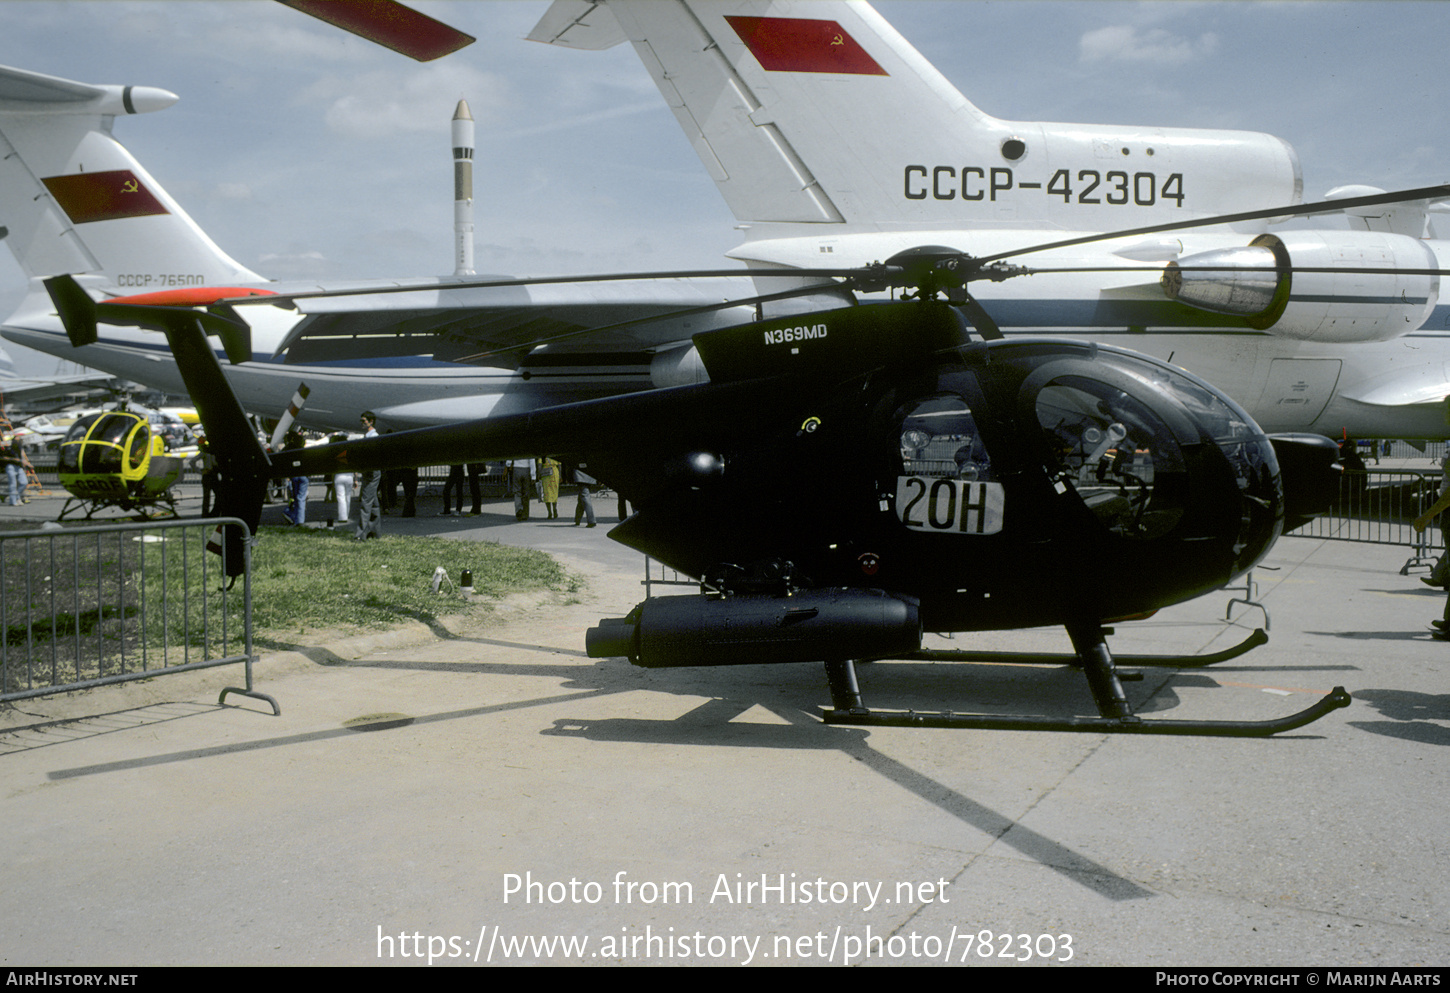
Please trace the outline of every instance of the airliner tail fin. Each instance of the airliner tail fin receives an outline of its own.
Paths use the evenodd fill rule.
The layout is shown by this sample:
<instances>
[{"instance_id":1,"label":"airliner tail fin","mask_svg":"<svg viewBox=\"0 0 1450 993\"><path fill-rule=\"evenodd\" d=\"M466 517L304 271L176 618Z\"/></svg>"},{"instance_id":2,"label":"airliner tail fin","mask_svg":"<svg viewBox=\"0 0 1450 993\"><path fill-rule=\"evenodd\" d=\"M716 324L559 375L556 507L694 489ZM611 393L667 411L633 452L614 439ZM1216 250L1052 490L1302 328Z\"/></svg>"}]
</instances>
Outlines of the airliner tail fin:
<instances>
[{"instance_id":1,"label":"airliner tail fin","mask_svg":"<svg viewBox=\"0 0 1450 993\"><path fill-rule=\"evenodd\" d=\"M1271 135L1247 132L997 120L977 108L866 2L850 0L556 0L529 38L569 48L596 49L629 40L751 242L774 237L828 238L855 232L1002 229L1106 231L1298 203L1303 184L1292 148ZM942 17L969 17L968 8L942 4Z\"/></svg>"},{"instance_id":2,"label":"airliner tail fin","mask_svg":"<svg viewBox=\"0 0 1450 993\"><path fill-rule=\"evenodd\" d=\"M162 110L176 101L176 95L154 87L92 85L0 66L0 219L5 241L29 278L68 273L92 273L104 276L111 285L132 292L186 286L262 282L263 278L229 257L196 224L110 132L115 116Z\"/></svg>"}]
</instances>

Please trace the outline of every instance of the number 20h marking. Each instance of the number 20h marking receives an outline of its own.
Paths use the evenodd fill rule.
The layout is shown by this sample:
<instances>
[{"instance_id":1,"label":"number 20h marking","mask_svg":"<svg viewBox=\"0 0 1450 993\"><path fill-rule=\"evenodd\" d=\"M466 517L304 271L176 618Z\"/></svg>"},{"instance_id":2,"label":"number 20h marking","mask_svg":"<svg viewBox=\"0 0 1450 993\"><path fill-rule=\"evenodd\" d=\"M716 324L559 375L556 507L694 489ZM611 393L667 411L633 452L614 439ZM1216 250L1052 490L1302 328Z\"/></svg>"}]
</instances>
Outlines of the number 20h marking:
<instances>
[{"instance_id":1,"label":"number 20h marking","mask_svg":"<svg viewBox=\"0 0 1450 993\"><path fill-rule=\"evenodd\" d=\"M932 532L983 535L998 533L1002 527L1004 496L1001 484L914 476L899 476L896 505L899 518L907 528Z\"/></svg>"}]
</instances>

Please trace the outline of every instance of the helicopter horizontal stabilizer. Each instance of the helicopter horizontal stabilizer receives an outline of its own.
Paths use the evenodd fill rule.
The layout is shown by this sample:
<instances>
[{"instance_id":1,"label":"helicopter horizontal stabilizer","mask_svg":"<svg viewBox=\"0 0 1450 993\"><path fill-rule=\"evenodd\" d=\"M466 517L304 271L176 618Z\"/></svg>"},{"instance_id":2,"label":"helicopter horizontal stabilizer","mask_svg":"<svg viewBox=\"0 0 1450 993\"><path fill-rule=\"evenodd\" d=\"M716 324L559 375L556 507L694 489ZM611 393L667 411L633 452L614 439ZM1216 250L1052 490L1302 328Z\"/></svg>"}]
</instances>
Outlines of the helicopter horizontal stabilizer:
<instances>
[{"instance_id":1,"label":"helicopter horizontal stabilizer","mask_svg":"<svg viewBox=\"0 0 1450 993\"><path fill-rule=\"evenodd\" d=\"M98 337L98 322L147 328L165 331L177 321L179 315L200 325L206 333L218 335L230 360L235 364L251 359L251 328L232 308L226 308L225 312L196 310L159 304L138 303L96 302L70 274L49 277L43 281L74 347L96 344Z\"/></svg>"}]
</instances>

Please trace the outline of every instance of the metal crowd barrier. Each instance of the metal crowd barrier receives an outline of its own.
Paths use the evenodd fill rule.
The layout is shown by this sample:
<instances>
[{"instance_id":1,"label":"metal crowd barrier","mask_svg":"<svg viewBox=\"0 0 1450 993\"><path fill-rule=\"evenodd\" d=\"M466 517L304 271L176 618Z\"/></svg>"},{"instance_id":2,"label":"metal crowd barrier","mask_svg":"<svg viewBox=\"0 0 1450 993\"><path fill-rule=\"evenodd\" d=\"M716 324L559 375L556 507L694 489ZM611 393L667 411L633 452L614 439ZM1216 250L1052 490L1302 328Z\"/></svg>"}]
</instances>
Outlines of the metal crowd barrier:
<instances>
[{"instance_id":1,"label":"metal crowd barrier","mask_svg":"<svg viewBox=\"0 0 1450 993\"><path fill-rule=\"evenodd\" d=\"M1413 552L1399 572L1406 576L1411 568L1430 567L1446 548L1445 530L1433 524L1420 533L1413 530L1413 523L1437 498L1442 476L1439 470L1386 470L1346 471L1341 478L1339 494L1329 511L1289 533L1300 536L1408 546ZM1439 523L1450 524L1450 514L1445 514Z\"/></svg>"},{"instance_id":2,"label":"metal crowd barrier","mask_svg":"<svg viewBox=\"0 0 1450 993\"><path fill-rule=\"evenodd\" d=\"M265 701L280 715L277 701L252 689L251 537L244 523L234 518L213 518L0 532L0 703L152 677L168 673L240 663L245 667L245 686L224 688L218 702L233 692ZM225 560L207 551L207 545L222 524L243 529L241 583L228 579Z\"/></svg>"},{"instance_id":3,"label":"metal crowd barrier","mask_svg":"<svg viewBox=\"0 0 1450 993\"><path fill-rule=\"evenodd\" d=\"M1436 499L1442 473L1435 471L1370 469L1365 471L1345 471L1340 480L1339 493L1329 511L1292 532L1296 536L1318 537L1376 543L1415 546L1422 538L1413 531L1412 522Z\"/></svg>"}]
</instances>

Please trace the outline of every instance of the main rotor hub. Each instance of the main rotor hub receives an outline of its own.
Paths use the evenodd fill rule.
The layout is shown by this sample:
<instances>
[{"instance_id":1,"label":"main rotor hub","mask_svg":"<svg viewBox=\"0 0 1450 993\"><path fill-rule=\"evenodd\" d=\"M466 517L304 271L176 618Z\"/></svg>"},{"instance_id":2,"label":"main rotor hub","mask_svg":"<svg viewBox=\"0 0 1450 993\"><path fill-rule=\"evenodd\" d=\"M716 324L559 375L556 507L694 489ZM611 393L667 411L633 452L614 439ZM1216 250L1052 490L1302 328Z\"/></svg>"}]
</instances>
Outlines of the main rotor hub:
<instances>
[{"instance_id":1,"label":"main rotor hub","mask_svg":"<svg viewBox=\"0 0 1450 993\"><path fill-rule=\"evenodd\" d=\"M999 262L984 265L969 254L944 246L917 246L896 254L879 267L885 271L879 280L871 278L858 282L858 287L866 292L891 286L914 287L917 293L906 295L924 299L935 299L943 295L952 303L961 303L969 299L965 284L980 279L998 281L1029 273L1028 269Z\"/></svg>"}]
</instances>

